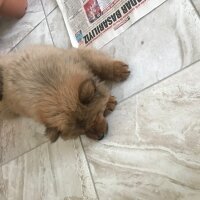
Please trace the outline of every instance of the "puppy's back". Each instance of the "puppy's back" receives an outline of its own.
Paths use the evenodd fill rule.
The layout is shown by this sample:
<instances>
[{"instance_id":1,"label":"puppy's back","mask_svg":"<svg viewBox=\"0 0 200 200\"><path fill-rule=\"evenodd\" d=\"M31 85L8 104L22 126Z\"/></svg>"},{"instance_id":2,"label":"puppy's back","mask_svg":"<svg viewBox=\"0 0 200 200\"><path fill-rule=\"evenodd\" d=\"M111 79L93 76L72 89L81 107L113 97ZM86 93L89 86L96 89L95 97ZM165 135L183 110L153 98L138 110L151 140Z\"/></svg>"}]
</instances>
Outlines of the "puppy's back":
<instances>
[{"instance_id":1,"label":"puppy's back","mask_svg":"<svg viewBox=\"0 0 200 200\"><path fill-rule=\"evenodd\" d=\"M57 48L50 46L36 46L32 46L28 48L16 53L12 53L6 56L0 60L0 68L2 69L3 79L3 99L9 108L19 114L37 118L36 109L38 103L42 97L52 97L55 104L58 103L58 99L55 98L61 94L59 93L67 95L72 98L76 98L74 92L69 91L78 89L72 87L78 87L78 82L77 82L71 78L75 77L86 77L92 75L83 67L85 64L74 50L65 50Z\"/></svg>"}]
</instances>

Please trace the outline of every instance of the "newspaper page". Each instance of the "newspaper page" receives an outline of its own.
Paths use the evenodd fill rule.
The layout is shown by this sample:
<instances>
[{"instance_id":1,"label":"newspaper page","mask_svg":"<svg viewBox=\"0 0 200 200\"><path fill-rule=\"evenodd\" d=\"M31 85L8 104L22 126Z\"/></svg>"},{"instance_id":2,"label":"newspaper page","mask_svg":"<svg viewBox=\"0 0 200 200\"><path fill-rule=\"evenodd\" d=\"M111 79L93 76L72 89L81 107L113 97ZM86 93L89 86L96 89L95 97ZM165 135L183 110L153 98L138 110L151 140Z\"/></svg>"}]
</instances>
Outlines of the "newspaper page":
<instances>
[{"instance_id":1,"label":"newspaper page","mask_svg":"<svg viewBox=\"0 0 200 200\"><path fill-rule=\"evenodd\" d=\"M60 9L64 19L72 44L72 46L76 47L83 46L92 46L96 48L100 48L113 39L128 28L134 23L141 18L166 1L167 0L57 0Z\"/></svg>"}]
</instances>

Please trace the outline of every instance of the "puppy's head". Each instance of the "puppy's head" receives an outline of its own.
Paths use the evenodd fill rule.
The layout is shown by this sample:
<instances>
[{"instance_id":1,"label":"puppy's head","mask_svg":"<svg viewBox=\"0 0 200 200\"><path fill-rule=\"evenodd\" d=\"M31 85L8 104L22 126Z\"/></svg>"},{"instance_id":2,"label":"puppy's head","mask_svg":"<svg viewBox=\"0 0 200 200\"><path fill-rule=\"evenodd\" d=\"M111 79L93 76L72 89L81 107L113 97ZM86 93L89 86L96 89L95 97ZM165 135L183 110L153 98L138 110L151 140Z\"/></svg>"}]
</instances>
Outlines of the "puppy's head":
<instances>
[{"instance_id":1,"label":"puppy's head","mask_svg":"<svg viewBox=\"0 0 200 200\"><path fill-rule=\"evenodd\" d=\"M87 136L93 139L97 140L101 140L107 132L108 130L108 125L106 120L104 116L104 113L109 96L109 93L107 89L103 84L98 82L91 79L87 79L89 80L86 80L80 85L79 90L79 102L80 100L79 108L77 111L77 126L83 129L86 135Z\"/></svg>"},{"instance_id":2,"label":"puppy's head","mask_svg":"<svg viewBox=\"0 0 200 200\"><path fill-rule=\"evenodd\" d=\"M65 140L71 138L75 138L79 136L84 134L90 138L97 140L102 139L108 130L108 125L106 120L104 116L104 112L110 95L109 90L105 87L103 83L101 83L97 80L90 79L86 79L79 84L77 91L72 92L77 94L72 97L71 95L71 103L69 100L66 104L67 109L65 110L53 111L58 114L53 115L50 125L54 128L47 128L46 133L52 142L56 141L60 136ZM56 126L54 122L59 122Z\"/></svg>"}]
</instances>

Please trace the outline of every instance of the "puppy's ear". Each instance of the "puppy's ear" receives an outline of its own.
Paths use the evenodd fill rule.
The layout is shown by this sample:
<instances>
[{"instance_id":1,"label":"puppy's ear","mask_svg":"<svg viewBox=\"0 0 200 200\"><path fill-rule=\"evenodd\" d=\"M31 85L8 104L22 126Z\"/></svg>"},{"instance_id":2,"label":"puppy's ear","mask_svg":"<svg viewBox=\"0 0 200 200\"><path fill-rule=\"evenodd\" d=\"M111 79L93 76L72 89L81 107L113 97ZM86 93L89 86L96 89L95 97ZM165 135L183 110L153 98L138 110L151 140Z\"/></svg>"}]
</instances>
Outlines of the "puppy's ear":
<instances>
[{"instance_id":1,"label":"puppy's ear","mask_svg":"<svg viewBox=\"0 0 200 200\"><path fill-rule=\"evenodd\" d=\"M0 102L3 98L3 75L1 67L0 70Z\"/></svg>"},{"instance_id":2,"label":"puppy's ear","mask_svg":"<svg viewBox=\"0 0 200 200\"><path fill-rule=\"evenodd\" d=\"M56 128L46 128L46 129L45 133L46 131L45 135L49 138L52 143L56 141L57 141L57 140L59 137L61 133L60 134L60 130L59 132Z\"/></svg>"},{"instance_id":3,"label":"puppy's ear","mask_svg":"<svg viewBox=\"0 0 200 200\"><path fill-rule=\"evenodd\" d=\"M88 80L83 81L80 86L79 89L79 99L82 104L89 104L94 97L96 92L96 86L94 80L90 79L86 79Z\"/></svg>"}]
</instances>

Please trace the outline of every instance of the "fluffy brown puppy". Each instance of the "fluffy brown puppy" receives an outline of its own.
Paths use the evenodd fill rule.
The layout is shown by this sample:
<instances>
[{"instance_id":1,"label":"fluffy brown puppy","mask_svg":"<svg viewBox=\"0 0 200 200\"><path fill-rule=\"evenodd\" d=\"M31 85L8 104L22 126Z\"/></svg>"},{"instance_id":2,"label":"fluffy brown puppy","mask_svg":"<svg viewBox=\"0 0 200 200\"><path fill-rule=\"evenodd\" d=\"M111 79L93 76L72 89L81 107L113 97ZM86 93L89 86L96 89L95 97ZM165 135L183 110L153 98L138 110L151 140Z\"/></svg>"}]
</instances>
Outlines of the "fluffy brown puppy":
<instances>
[{"instance_id":1,"label":"fluffy brown puppy","mask_svg":"<svg viewBox=\"0 0 200 200\"><path fill-rule=\"evenodd\" d=\"M84 133L89 137L95 139L102 139L108 128L105 116L108 112L113 110L116 104L115 98L111 96L109 91L101 80L119 81L123 81L129 76L130 72L127 65L122 62L111 59L98 51L86 48L65 50L50 46L32 46L20 52L12 53L0 58L0 88L1 112L8 112L32 118L46 126L46 133L52 142L56 141L60 135L63 139L74 138Z\"/></svg>"}]
</instances>

